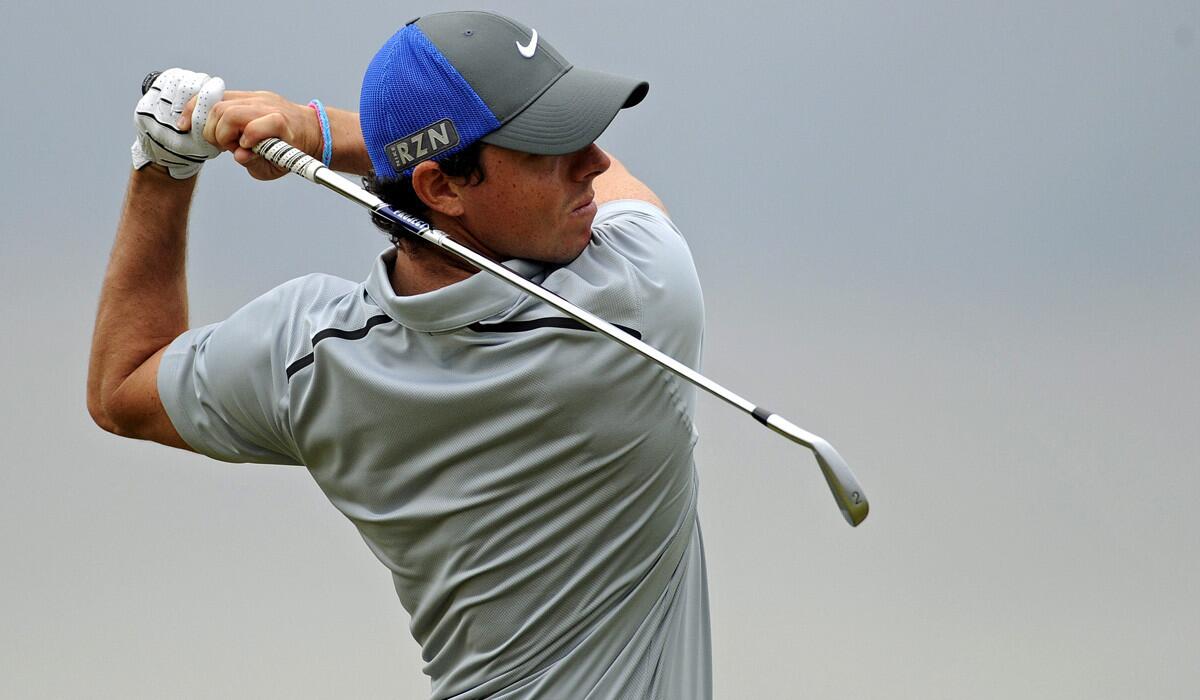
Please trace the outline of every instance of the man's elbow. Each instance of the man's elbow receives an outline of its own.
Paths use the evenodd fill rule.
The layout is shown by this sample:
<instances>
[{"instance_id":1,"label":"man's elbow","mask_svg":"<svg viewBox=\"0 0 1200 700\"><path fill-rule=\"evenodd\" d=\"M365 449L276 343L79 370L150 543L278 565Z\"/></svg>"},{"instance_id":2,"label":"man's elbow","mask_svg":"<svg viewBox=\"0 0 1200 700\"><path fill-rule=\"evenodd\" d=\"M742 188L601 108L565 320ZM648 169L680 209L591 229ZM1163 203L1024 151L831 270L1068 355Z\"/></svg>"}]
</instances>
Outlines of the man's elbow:
<instances>
[{"instance_id":1,"label":"man's elbow","mask_svg":"<svg viewBox=\"0 0 1200 700\"><path fill-rule=\"evenodd\" d=\"M102 429L117 436L138 439L146 439L145 435L149 421L148 411L135 400L136 396L127 385L128 380L107 391L96 388L89 388L87 403L88 411L93 421Z\"/></svg>"},{"instance_id":2,"label":"man's elbow","mask_svg":"<svg viewBox=\"0 0 1200 700\"><path fill-rule=\"evenodd\" d=\"M94 366L89 374L87 397L87 408L92 419L103 430L122 437L157 441L172 445L182 442L178 437L163 406L157 390L157 373L163 349L160 349L127 374L99 371Z\"/></svg>"},{"instance_id":3,"label":"man's elbow","mask_svg":"<svg viewBox=\"0 0 1200 700\"><path fill-rule=\"evenodd\" d=\"M121 437L150 441L190 451L194 449L179 435L165 410L153 384L153 373L137 373L118 386L106 392L89 390L87 407L92 420L105 431Z\"/></svg>"},{"instance_id":4,"label":"man's elbow","mask_svg":"<svg viewBox=\"0 0 1200 700\"><path fill-rule=\"evenodd\" d=\"M107 410L100 384L97 380L94 371L89 375L86 397L86 404L87 410L94 423L105 431L116 434L116 423L111 419Z\"/></svg>"},{"instance_id":5,"label":"man's elbow","mask_svg":"<svg viewBox=\"0 0 1200 700\"><path fill-rule=\"evenodd\" d=\"M96 425L107 432L116 434L117 430L115 424L104 414L102 410L95 407L89 401L88 408L89 414Z\"/></svg>"},{"instance_id":6,"label":"man's elbow","mask_svg":"<svg viewBox=\"0 0 1200 700\"><path fill-rule=\"evenodd\" d=\"M110 410L108 403L97 392L89 392L87 403L87 408L90 416L97 426L109 433L123 437L136 437L133 430L128 427L128 421L122 421L121 416Z\"/></svg>"}]
</instances>

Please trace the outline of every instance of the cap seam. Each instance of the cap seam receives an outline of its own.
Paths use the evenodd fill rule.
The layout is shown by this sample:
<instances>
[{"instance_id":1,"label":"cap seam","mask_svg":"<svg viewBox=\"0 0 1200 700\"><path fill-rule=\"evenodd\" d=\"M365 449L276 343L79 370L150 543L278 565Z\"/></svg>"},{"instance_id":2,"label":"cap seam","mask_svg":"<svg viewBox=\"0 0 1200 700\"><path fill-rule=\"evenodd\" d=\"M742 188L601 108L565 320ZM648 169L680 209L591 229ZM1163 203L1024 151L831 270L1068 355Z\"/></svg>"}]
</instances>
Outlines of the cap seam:
<instances>
[{"instance_id":1,"label":"cap seam","mask_svg":"<svg viewBox=\"0 0 1200 700\"><path fill-rule=\"evenodd\" d=\"M494 133L505 126L509 122L521 114L527 109L568 73L574 67L568 63L565 69L546 85L543 89L539 91L525 103L520 106L514 113L501 122L499 128L490 133Z\"/></svg>"}]
</instances>

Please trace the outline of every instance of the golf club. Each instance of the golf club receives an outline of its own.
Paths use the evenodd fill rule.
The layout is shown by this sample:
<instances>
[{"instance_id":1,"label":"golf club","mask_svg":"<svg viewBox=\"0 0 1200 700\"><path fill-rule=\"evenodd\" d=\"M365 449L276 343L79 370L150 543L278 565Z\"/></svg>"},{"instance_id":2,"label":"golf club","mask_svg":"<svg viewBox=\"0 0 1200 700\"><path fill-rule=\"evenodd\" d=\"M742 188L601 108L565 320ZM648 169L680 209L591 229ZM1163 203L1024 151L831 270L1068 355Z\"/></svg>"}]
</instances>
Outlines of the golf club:
<instances>
[{"instance_id":1,"label":"golf club","mask_svg":"<svg viewBox=\"0 0 1200 700\"><path fill-rule=\"evenodd\" d=\"M267 138L251 149L273 164L332 190L372 211L376 215L396 223L409 233L425 240L559 310L583 324L747 413L772 430L811 450L844 517L851 526L857 526L868 516L869 506L864 491L840 454L825 440L800 428L784 418L751 402L604 320L519 275L504 265L491 260L456 242L442 231L434 229L425 221L392 207L357 184L326 167L323 163L277 138ZM150 73L143 82L142 91L148 90L158 73Z\"/></svg>"}]
</instances>

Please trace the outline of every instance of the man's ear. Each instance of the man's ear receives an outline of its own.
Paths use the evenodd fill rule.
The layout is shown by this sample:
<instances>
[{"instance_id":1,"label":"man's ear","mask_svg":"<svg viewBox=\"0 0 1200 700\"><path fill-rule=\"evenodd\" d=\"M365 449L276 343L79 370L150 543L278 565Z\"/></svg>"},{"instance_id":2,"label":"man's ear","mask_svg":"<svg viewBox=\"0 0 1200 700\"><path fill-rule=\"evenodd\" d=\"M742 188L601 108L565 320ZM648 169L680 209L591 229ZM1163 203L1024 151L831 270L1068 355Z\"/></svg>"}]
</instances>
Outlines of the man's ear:
<instances>
[{"instance_id":1,"label":"man's ear","mask_svg":"<svg viewBox=\"0 0 1200 700\"><path fill-rule=\"evenodd\" d=\"M442 172L438 164L432 161L426 161L419 164L414 168L411 181L415 193L429 208L447 216L457 217L463 215L464 209L459 193L461 185Z\"/></svg>"}]
</instances>

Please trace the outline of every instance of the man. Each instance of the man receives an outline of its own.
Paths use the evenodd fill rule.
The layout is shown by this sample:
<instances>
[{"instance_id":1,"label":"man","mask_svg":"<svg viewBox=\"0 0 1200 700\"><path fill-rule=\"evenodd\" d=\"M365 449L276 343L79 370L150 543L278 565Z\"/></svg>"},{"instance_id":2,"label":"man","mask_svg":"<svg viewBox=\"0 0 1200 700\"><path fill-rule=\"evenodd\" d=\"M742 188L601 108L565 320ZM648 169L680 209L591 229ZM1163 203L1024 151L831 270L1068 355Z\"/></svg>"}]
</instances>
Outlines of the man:
<instances>
[{"instance_id":1,"label":"man","mask_svg":"<svg viewBox=\"0 0 1200 700\"><path fill-rule=\"evenodd\" d=\"M100 302L89 373L88 407L97 423L111 432L193 450L224 461L302 464L390 572L422 651L434 698L703 698L711 696L710 637L703 549L696 513L694 390L689 384L491 277L411 240L400 240L376 260L365 283L316 274L284 283L219 323L187 331L184 267L186 221L196 174L204 160L227 150L256 177L267 180L283 174L248 150L261 139L277 135L344 170L367 175L373 189L466 244L693 366L698 365L703 318L700 290L685 242L651 191L593 143L619 110L639 103L649 86L639 81L574 68L529 27L492 13L456 12L421 17L391 37L366 70L359 114L294 105L268 93L225 92L220 79L176 69L162 73L139 104L132 178Z\"/></svg>"}]
</instances>

